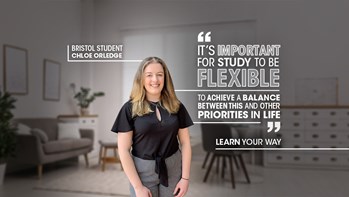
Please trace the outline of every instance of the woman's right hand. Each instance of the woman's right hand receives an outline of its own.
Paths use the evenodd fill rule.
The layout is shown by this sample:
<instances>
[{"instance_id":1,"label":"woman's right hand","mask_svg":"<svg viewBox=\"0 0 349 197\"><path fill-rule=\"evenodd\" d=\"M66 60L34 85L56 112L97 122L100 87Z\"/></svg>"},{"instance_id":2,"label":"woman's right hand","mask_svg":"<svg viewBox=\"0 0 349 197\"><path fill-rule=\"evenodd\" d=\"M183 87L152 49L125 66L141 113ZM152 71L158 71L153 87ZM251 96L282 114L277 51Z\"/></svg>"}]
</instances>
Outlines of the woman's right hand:
<instances>
[{"instance_id":1,"label":"woman's right hand","mask_svg":"<svg viewBox=\"0 0 349 197\"><path fill-rule=\"evenodd\" d=\"M152 197L152 195L150 191L147 187L143 186L137 189L135 189L136 197Z\"/></svg>"}]
</instances>

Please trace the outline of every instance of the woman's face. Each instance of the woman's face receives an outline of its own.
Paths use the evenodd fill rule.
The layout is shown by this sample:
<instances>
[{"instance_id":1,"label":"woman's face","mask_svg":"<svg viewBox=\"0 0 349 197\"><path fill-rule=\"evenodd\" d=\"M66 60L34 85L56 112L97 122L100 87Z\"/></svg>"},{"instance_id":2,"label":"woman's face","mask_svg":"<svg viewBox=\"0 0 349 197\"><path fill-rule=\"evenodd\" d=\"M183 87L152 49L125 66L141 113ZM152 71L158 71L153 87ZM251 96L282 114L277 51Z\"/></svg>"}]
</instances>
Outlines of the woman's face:
<instances>
[{"instance_id":1,"label":"woman's face","mask_svg":"<svg viewBox=\"0 0 349 197\"><path fill-rule=\"evenodd\" d=\"M161 64L159 63L150 63L145 69L143 74L144 86L146 90L146 94L147 98L148 99L152 101L158 101L160 97L164 84L164 78L165 78L164 74L164 70Z\"/></svg>"}]
</instances>

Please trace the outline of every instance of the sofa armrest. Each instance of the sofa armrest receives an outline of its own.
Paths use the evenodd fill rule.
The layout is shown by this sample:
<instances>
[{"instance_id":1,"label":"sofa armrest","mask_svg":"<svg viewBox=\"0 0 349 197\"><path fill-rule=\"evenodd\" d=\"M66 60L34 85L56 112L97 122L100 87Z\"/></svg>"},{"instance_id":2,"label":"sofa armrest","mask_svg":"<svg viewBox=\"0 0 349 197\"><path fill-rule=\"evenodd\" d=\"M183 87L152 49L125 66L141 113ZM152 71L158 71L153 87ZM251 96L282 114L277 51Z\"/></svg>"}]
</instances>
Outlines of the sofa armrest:
<instances>
[{"instance_id":1,"label":"sofa armrest","mask_svg":"<svg viewBox=\"0 0 349 197\"><path fill-rule=\"evenodd\" d=\"M25 163L34 164L41 164L43 160L44 153L43 152L42 144L40 140L37 136L31 135L17 135L17 143L16 150L14 158L17 161Z\"/></svg>"},{"instance_id":2,"label":"sofa armrest","mask_svg":"<svg viewBox=\"0 0 349 197\"><path fill-rule=\"evenodd\" d=\"M92 140L93 143L94 139L94 130L92 129L80 129L79 132L80 130L80 134L82 138L88 138Z\"/></svg>"}]
</instances>

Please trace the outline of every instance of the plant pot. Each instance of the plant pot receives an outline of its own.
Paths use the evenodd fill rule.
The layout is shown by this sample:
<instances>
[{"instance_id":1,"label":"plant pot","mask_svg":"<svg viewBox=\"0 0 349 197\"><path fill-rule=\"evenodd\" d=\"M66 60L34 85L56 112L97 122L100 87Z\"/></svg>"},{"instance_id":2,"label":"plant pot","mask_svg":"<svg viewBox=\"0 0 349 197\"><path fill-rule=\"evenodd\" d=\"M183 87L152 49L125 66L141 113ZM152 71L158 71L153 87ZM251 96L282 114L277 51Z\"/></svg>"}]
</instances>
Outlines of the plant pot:
<instances>
[{"instance_id":1,"label":"plant pot","mask_svg":"<svg viewBox=\"0 0 349 197\"><path fill-rule=\"evenodd\" d=\"M0 186L3 185L4 178L6 169L6 163L0 163Z\"/></svg>"},{"instance_id":2,"label":"plant pot","mask_svg":"<svg viewBox=\"0 0 349 197\"><path fill-rule=\"evenodd\" d=\"M80 108L80 115L83 116L89 115L89 109L87 108Z\"/></svg>"}]
</instances>

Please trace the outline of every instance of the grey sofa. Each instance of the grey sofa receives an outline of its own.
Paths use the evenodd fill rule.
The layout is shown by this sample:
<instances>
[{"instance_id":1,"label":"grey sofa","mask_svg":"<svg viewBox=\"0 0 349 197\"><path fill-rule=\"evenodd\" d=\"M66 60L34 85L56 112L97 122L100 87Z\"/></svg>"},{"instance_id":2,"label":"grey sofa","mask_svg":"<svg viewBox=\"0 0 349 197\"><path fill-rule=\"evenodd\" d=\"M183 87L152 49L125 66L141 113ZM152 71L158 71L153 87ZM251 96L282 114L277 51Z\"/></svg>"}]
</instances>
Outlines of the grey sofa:
<instances>
[{"instance_id":1,"label":"grey sofa","mask_svg":"<svg viewBox=\"0 0 349 197\"><path fill-rule=\"evenodd\" d=\"M16 119L14 123L21 123L26 125L32 128L36 128L40 129L45 132L48 138L48 142L44 142L36 135L17 135L17 145L15 155L15 157L11 159L13 162L27 164L32 164L37 165L38 177L40 179L42 175L43 167L44 164L50 163L70 158L76 157L80 155L84 155L86 166L89 166L87 154L93 149L94 130L84 129L85 130L80 129L80 139L64 139L58 140L58 120L53 118L28 118L24 119Z\"/></svg>"}]
</instances>

